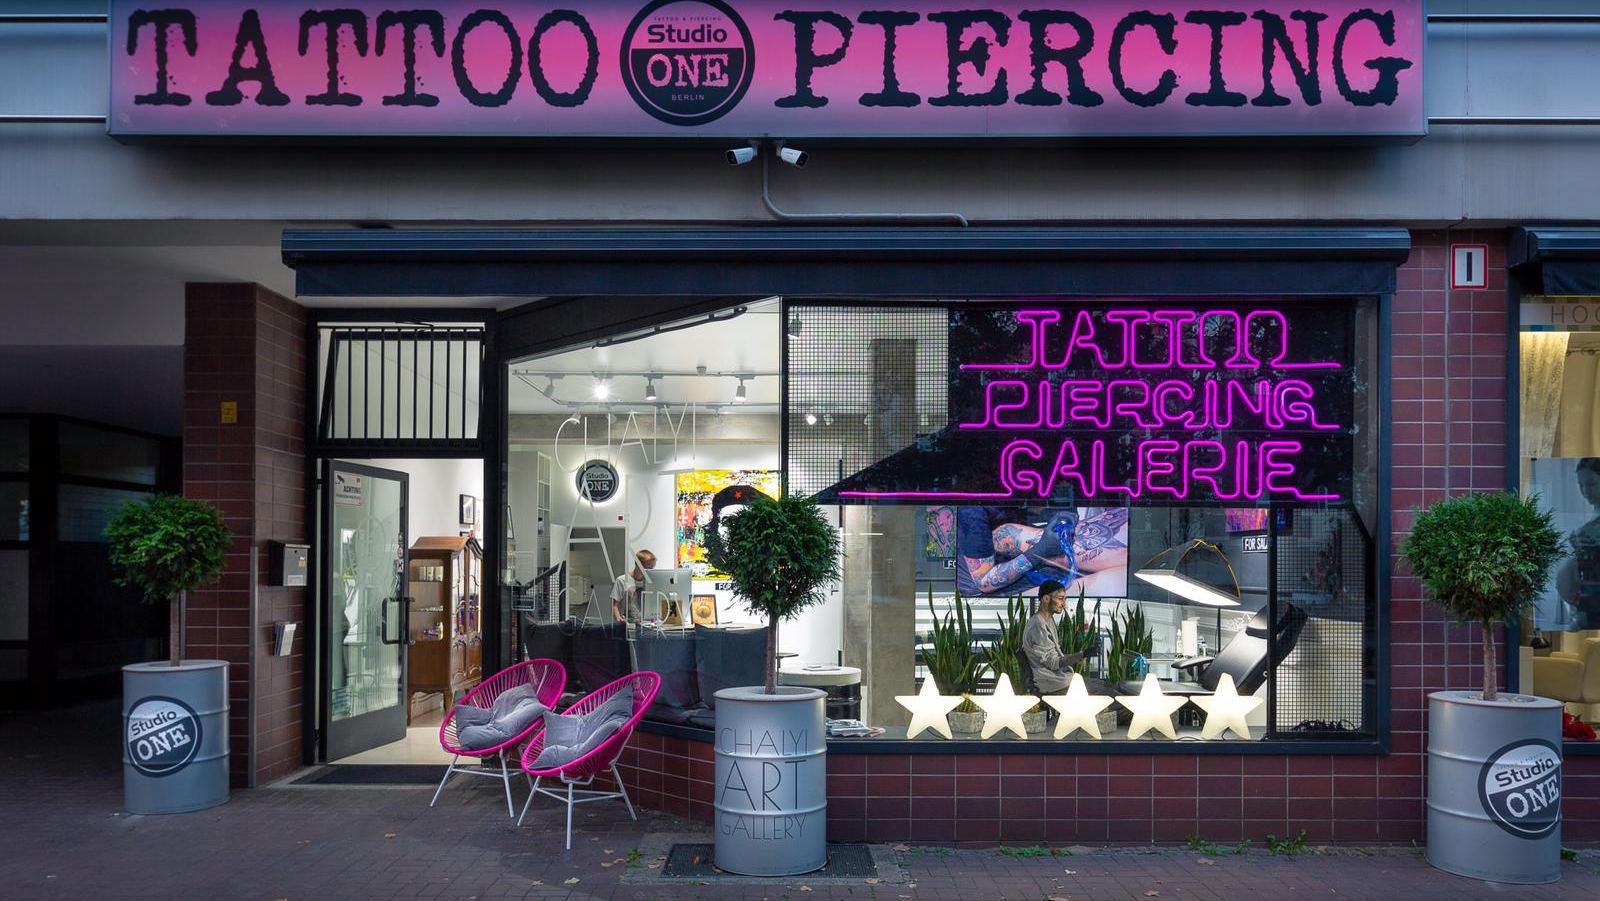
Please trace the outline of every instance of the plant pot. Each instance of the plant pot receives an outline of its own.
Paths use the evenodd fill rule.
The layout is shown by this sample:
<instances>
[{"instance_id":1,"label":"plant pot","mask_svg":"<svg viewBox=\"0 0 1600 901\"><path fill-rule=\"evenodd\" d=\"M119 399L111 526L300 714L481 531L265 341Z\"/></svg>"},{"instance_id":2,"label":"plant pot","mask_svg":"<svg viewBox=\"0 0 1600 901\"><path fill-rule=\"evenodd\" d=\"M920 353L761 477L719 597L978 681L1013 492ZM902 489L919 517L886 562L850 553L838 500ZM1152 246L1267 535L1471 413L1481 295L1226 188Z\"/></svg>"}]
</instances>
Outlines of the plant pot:
<instances>
[{"instance_id":1,"label":"plant pot","mask_svg":"<svg viewBox=\"0 0 1600 901\"><path fill-rule=\"evenodd\" d=\"M1483 701L1479 692L1447 691L1429 695L1429 740L1427 861L1435 867L1459 875L1496 882L1527 884L1556 882L1560 877L1561 703L1527 695L1501 694L1495 702Z\"/></svg>"},{"instance_id":2,"label":"plant pot","mask_svg":"<svg viewBox=\"0 0 1600 901\"><path fill-rule=\"evenodd\" d=\"M1026 733L1035 734L1044 732L1049 726L1049 716L1046 710L1039 709L1024 713L1021 717Z\"/></svg>"},{"instance_id":3,"label":"plant pot","mask_svg":"<svg viewBox=\"0 0 1600 901\"><path fill-rule=\"evenodd\" d=\"M815 871L826 864L826 761L825 692L813 688L781 686L770 696L760 686L717 690L715 711L714 862L722 870L747 876L791 876Z\"/></svg>"},{"instance_id":4,"label":"plant pot","mask_svg":"<svg viewBox=\"0 0 1600 901\"><path fill-rule=\"evenodd\" d=\"M125 807L129 814L157 814L188 812L217 806L229 800L227 662L219 660L184 660L177 668L164 661L123 666L123 744Z\"/></svg>"},{"instance_id":5,"label":"plant pot","mask_svg":"<svg viewBox=\"0 0 1600 901\"><path fill-rule=\"evenodd\" d=\"M975 734L980 733L984 725L986 716L982 709L969 712L952 712L947 715L947 720L953 733Z\"/></svg>"}]
</instances>

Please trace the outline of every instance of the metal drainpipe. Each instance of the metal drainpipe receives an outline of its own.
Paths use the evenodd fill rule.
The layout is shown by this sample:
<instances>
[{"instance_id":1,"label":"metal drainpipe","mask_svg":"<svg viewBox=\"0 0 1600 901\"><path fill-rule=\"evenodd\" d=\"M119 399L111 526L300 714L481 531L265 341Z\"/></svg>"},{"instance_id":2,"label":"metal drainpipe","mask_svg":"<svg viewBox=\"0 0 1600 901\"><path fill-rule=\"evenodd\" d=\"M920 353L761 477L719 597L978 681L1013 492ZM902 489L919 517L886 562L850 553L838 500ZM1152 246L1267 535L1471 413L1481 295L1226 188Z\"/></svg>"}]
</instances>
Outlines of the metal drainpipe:
<instances>
[{"instance_id":1,"label":"metal drainpipe","mask_svg":"<svg viewBox=\"0 0 1600 901\"><path fill-rule=\"evenodd\" d=\"M768 211L776 218L786 221L882 221L889 222L910 221L954 223L962 227L969 227L970 223L964 215L957 213L869 213L847 212L813 213L791 213L778 208L770 197L769 176L770 159L764 145L757 144L757 152L761 159L762 175L762 199Z\"/></svg>"}]
</instances>

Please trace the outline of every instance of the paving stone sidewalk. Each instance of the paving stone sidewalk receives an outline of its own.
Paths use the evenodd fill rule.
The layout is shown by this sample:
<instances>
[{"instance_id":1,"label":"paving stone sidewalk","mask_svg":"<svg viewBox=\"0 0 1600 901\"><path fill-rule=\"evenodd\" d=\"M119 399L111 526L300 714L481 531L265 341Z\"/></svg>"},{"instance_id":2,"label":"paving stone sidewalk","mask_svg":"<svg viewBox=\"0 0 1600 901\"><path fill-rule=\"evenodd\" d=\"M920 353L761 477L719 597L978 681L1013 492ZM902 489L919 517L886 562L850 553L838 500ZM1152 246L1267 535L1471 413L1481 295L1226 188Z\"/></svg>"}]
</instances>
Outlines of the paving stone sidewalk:
<instances>
[{"instance_id":1,"label":"paving stone sidewalk","mask_svg":"<svg viewBox=\"0 0 1600 901\"><path fill-rule=\"evenodd\" d=\"M230 802L214 810L175 816L130 816L122 813L115 715L97 707L42 715L0 714L0 897L21 899L101 899L351 901L374 899L766 899L770 901L984 901L990 899L1101 901L1246 901L1297 898L1381 899L1594 898L1600 895L1600 852L1586 850L1565 865L1562 883L1538 887L1493 886L1429 869L1415 848L1307 850L1287 859L1253 848L1241 855L1184 848L956 849L886 846L872 847L878 875L855 879L793 879L759 883L662 881L660 859L673 842L711 841L706 825L644 811L635 823L618 802L580 807L572 852L563 849L563 811L553 803L539 804L520 830L507 819L499 783L457 778L435 809L427 808L431 787L275 787L235 792Z\"/></svg>"}]
</instances>

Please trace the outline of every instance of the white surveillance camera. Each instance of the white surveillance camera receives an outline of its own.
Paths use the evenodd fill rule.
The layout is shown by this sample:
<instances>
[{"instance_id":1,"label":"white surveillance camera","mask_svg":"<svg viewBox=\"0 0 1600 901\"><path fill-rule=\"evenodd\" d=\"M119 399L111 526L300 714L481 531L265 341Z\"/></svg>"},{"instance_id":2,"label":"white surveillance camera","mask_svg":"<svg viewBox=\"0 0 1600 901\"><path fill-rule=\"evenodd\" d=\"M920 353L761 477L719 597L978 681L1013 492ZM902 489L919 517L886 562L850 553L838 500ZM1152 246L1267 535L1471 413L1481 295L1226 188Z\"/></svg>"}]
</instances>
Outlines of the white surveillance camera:
<instances>
[{"instance_id":1,"label":"white surveillance camera","mask_svg":"<svg viewBox=\"0 0 1600 901\"><path fill-rule=\"evenodd\" d=\"M810 158L807 152L784 146L778 147L778 156L782 161L798 168L805 166Z\"/></svg>"},{"instance_id":2,"label":"white surveillance camera","mask_svg":"<svg viewBox=\"0 0 1600 901\"><path fill-rule=\"evenodd\" d=\"M736 166L746 164L752 161L756 155L756 148L749 146L731 149L726 152L725 156L727 164Z\"/></svg>"}]
</instances>

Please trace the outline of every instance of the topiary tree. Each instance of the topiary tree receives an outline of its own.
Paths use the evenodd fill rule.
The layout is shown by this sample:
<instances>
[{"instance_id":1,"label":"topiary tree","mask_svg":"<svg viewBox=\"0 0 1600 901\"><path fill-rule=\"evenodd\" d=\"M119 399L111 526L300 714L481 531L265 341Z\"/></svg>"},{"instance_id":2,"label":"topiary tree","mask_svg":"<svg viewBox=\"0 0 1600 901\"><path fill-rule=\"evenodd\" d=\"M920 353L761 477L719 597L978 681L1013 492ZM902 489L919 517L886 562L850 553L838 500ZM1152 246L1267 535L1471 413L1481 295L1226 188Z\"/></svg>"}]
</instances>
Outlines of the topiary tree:
<instances>
[{"instance_id":1,"label":"topiary tree","mask_svg":"<svg viewBox=\"0 0 1600 901\"><path fill-rule=\"evenodd\" d=\"M1561 533L1553 527L1550 512L1539 509L1536 496L1525 500L1510 492L1468 494L1438 502L1419 514L1401 549L1402 559L1421 581L1428 595L1455 623L1478 623L1482 628L1483 700L1497 699L1497 665L1494 649L1493 623L1519 619L1546 586L1551 566L1566 554Z\"/></svg>"},{"instance_id":2,"label":"topiary tree","mask_svg":"<svg viewBox=\"0 0 1600 901\"><path fill-rule=\"evenodd\" d=\"M220 512L209 504L180 496L159 494L140 501L128 502L116 513L106 528L111 563L119 570L116 584L141 588L147 604L170 600L169 644L171 666L179 666L181 658L180 622L186 591L216 580L223 566L224 555L232 538Z\"/></svg>"},{"instance_id":3,"label":"topiary tree","mask_svg":"<svg viewBox=\"0 0 1600 901\"><path fill-rule=\"evenodd\" d=\"M827 522L822 510L809 498L790 495L775 500L759 494L756 501L722 520L722 530L707 535L707 558L716 568L728 574L734 591L744 599L751 612L768 619L764 691L768 694L776 693L776 656L779 621L792 618L805 608L825 600L824 588L838 579L839 540L837 530Z\"/></svg>"}]
</instances>

